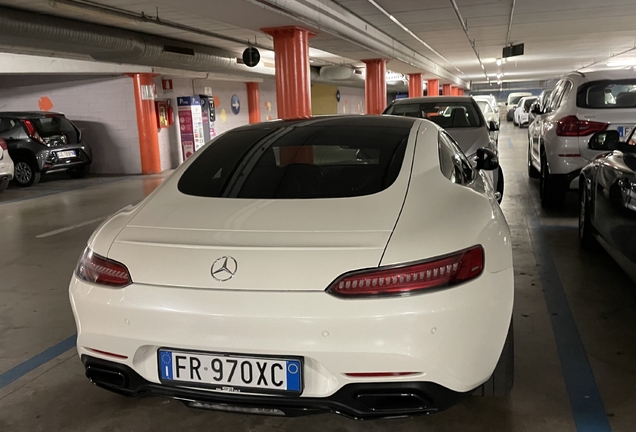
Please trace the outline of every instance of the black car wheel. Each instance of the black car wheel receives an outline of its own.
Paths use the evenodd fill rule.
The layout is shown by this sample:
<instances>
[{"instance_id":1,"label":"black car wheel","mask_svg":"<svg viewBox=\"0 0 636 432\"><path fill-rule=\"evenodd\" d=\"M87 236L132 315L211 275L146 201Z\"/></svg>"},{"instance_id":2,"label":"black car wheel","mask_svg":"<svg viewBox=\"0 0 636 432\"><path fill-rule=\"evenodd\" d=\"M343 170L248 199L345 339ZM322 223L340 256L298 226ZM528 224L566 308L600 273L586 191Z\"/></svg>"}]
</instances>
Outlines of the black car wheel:
<instances>
[{"instance_id":1,"label":"black car wheel","mask_svg":"<svg viewBox=\"0 0 636 432\"><path fill-rule=\"evenodd\" d=\"M36 165L34 162L22 159L18 159L14 165L14 179L17 184L22 187L27 187L35 185L39 182L41 174L38 170Z\"/></svg>"},{"instance_id":2,"label":"black car wheel","mask_svg":"<svg viewBox=\"0 0 636 432\"><path fill-rule=\"evenodd\" d=\"M510 393L514 383L514 337L513 324L511 322L502 352L492 376L481 386L473 392L473 396L496 397L500 398L507 397Z\"/></svg>"},{"instance_id":3,"label":"black car wheel","mask_svg":"<svg viewBox=\"0 0 636 432\"><path fill-rule=\"evenodd\" d=\"M561 206L565 199L565 189L555 176L550 174L548 168L546 155L542 151L541 156L540 187L540 195L542 207L547 208L553 208Z\"/></svg>"},{"instance_id":4,"label":"black car wheel","mask_svg":"<svg viewBox=\"0 0 636 432\"><path fill-rule=\"evenodd\" d=\"M71 168L67 171L71 178L82 178L89 174L90 169L90 165L89 164L85 164L80 166Z\"/></svg>"},{"instance_id":5,"label":"black car wheel","mask_svg":"<svg viewBox=\"0 0 636 432\"><path fill-rule=\"evenodd\" d=\"M527 160L528 166L528 176L531 178L539 178L540 176L540 172L532 165L531 152L531 139L529 136L528 153L528 162Z\"/></svg>"},{"instance_id":6,"label":"black car wheel","mask_svg":"<svg viewBox=\"0 0 636 432\"><path fill-rule=\"evenodd\" d=\"M587 190L584 178L582 178L579 185L579 225L578 230L580 246L584 249L591 250L597 246L597 242L593 234L593 230L590 219L590 203L587 194Z\"/></svg>"}]
</instances>

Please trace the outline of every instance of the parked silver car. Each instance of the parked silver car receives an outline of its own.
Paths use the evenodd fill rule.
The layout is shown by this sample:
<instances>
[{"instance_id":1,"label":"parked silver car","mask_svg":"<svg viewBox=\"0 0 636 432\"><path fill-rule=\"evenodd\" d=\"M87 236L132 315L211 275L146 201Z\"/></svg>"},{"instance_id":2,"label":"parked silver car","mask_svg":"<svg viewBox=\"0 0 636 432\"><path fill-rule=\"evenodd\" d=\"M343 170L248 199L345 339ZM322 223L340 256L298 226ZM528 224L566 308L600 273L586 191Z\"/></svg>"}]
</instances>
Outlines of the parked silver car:
<instances>
[{"instance_id":1,"label":"parked silver car","mask_svg":"<svg viewBox=\"0 0 636 432\"><path fill-rule=\"evenodd\" d=\"M432 97L412 98L397 100L388 106L382 114L422 118L430 120L446 130L458 144L472 163L476 164L477 159L476 154L478 149L487 148L498 154L498 147L496 135L499 129L498 124L493 121L487 122L477 103L471 96L433 96ZM504 182L503 172L500 166L497 171L492 173L491 179L499 201L503 198Z\"/></svg>"}]
</instances>

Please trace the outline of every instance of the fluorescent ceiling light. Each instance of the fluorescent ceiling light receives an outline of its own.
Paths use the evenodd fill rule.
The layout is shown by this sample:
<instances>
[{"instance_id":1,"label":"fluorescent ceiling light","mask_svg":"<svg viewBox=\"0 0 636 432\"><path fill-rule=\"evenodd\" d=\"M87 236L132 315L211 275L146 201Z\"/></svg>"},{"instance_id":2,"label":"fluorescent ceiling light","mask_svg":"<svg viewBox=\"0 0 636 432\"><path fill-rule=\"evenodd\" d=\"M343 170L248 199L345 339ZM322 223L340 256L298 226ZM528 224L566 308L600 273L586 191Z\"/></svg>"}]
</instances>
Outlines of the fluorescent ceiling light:
<instances>
[{"instance_id":1,"label":"fluorescent ceiling light","mask_svg":"<svg viewBox=\"0 0 636 432\"><path fill-rule=\"evenodd\" d=\"M636 66L636 59L630 58L632 59L623 59L611 60L606 63L607 66L612 67L632 66Z\"/></svg>"},{"instance_id":2,"label":"fluorescent ceiling light","mask_svg":"<svg viewBox=\"0 0 636 432\"><path fill-rule=\"evenodd\" d=\"M497 65L501 65L502 63L502 59L498 58L497 60L496 58L496 63Z\"/></svg>"}]
</instances>

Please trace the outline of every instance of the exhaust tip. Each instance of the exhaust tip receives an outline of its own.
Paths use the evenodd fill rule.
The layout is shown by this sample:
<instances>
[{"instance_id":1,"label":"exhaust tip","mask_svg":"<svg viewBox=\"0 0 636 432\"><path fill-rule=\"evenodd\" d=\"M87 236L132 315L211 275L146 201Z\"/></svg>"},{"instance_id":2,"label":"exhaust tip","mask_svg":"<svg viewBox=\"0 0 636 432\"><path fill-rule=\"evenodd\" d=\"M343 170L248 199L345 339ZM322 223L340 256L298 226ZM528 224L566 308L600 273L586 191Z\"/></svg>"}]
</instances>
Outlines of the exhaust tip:
<instances>
[{"instance_id":1,"label":"exhaust tip","mask_svg":"<svg viewBox=\"0 0 636 432\"><path fill-rule=\"evenodd\" d=\"M408 393L391 393L381 394L375 393L373 394L360 394L356 396L356 400L372 411L377 412L391 412L396 413L402 411L408 412L429 410L433 402L416 394Z\"/></svg>"},{"instance_id":2,"label":"exhaust tip","mask_svg":"<svg viewBox=\"0 0 636 432\"><path fill-rule=\"evenodd\" d=\"M86 377L92 382L97 385L119 388L125 388L128 384L128 379L125 374L119 371L93 366L86 366Z\"/></svg>"}]
</instances>

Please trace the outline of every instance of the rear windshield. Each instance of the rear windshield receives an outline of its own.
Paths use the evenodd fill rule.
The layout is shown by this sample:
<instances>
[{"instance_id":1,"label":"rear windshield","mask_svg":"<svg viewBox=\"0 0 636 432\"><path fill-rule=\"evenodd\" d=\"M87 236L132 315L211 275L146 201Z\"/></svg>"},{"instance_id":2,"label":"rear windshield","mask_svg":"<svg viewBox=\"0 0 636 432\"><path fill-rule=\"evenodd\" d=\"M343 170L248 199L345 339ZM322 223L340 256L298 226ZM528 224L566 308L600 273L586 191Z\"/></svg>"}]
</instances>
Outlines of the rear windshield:
<instances>
[{"instance_id":1,"label":"rear windshield","mask_svg":"<svg viewBox=\"0 0 636 432\"><path fill-rule=\"evenodd\" d=\"M481 101L476 102L484 114L490 113L491 112L490 105L489 103Z\"/></svg>"},{"instance_id":2,"label":"rear windshield","mask_svg":"<svg viewBox=\"0 0 636 432\"><path fill-rule=\"evenodd\" d=\"M524 105L524 107L527 111L533 103L538 99L536 98L529 98L525 100Z\"/></svg>"},{"instance_id":3,"label":"rear windshield","mask_svg":"<svg viewBox=\"0 0 636 432\"><path fill-rule=\"evenodd\" d=\"M45 141L56 140L60 140L64 143L78 143L79 141L78 133L72 123L63 116L57 115L53 115L42 118L38 118L30 119L31 123L33 124L41 138Z\"/></svg>"},{"instance_id":4,"label":"rear windshield","mask_svg":"<svg viewBox=\"0 0 636 432\"><path fill-rule=\"evenodd\" d=\"M422 118L430 120L445 129L479 127L483 125L475 107L472 102L450 102L440 102L402 103L393 105L384 113L392 115Z\"/></svg>"},{"instance_id":5,"label":"rear windshield","mask_svg":"<svg viewBox=\"0 0 636 432\"><path fill-rule=\"evenodd\" d=\"M195 196L264 199L333 198L361 196L377 193L389 187L396 179L401 169L410 128L404 127L383 128L375 126L356 127L338 126L304 126L300 127L253 128L231 131L214 140L183 174L178 183L178 188L182 193Z\"/></svg>"},{"instance_id":6,"label":"rear windshield","mask_svg":"<svg viewBox=\"0 0 636 432\"><path fill-rule=\"evenodd\" d=\"M577 96L577 106L583 108L607 109L618 108L636 108L636 79L627 79L623 80L612 80L594 81L587 83L580 87Z\"/></svg>"},{"instance_id":7,"label":"rear windshield","mask_svg":"<svg viewBox=\"0 0 636 432\"><path fill-rule=\"evenodd\" d=\"M509 104L515 105L516 104L520 101L521 98L526 97L526 95L521 95L519 96L515 96L511 98Z\"/></svg>"}]
</instances>

